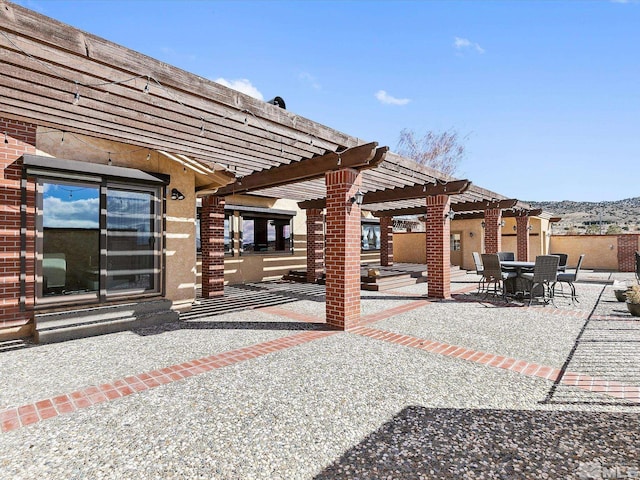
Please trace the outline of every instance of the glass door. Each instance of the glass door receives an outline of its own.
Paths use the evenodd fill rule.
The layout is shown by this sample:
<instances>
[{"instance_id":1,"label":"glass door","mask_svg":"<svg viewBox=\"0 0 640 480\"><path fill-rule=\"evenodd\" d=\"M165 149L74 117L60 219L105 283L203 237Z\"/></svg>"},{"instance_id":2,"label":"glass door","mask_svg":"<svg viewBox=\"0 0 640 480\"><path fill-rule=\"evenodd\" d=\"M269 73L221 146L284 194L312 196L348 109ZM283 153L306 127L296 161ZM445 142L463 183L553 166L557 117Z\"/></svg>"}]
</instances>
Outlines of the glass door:
<instances>
[{"instance_id":1,"label":"glass door","mask_svg":"<svg viewBox=\"0 0 640 480\"><path fill-rule=\"evenodd\" d=\"M98 185L71 181L55 180L43 180L38 183L39 196L36 222L39 235L37 235L38 267L37 289L40 302L73 295L88 295L95 298L99 290L100 251L99 245L100 231L100 198Z\"/></svg>"},{"instance_id":2,"label":"glass door","mask_svg":"<svg viewBox=\"0 0 640 480\"><path fill-rule=\"evenodd\" d=\"M159 291L160 277L161 242L160 203L157 189L136 189L114 186L109 186L106 195L106 285L107 295L115 295L137 293L145 293Z\"/></svg>"}]
</instances>

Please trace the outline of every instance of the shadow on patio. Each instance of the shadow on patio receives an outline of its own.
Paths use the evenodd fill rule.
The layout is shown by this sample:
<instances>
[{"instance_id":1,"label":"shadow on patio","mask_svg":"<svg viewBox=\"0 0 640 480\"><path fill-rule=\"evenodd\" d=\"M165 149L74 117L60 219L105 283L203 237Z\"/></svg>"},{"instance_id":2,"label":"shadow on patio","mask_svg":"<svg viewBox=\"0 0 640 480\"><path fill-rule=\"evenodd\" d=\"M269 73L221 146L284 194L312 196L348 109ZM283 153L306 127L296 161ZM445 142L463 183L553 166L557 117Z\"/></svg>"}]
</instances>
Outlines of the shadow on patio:
<instances>
[{"instance_id":1,"label":"shadow on patio","mask_svg":"<svg viewBox=\"0 0 640 480\"><path fill-rule=\"evenodd\" d=\"M392 478L396 479L439 478L615 478L600 475L617 468L619 472L633 472L639 469L637 446L640 439L640 419L636 413L581 412L468 409L439 409L411 406L404 409L315 477L316 480L357 478L364 479Z\"/></svg>"}]
</instances>

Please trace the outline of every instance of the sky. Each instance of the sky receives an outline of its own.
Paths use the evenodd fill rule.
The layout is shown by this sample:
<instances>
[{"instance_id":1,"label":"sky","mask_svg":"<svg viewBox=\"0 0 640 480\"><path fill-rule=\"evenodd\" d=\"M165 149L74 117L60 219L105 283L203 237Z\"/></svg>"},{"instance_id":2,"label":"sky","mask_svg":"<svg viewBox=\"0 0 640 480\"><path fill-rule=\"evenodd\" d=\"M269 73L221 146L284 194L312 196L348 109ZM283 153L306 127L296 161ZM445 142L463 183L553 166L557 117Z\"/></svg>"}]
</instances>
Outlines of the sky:
<instances>
[{"instance_id":1,"label":"sky","mask_svg":"<svg viewBox=\"0 0 640 480\"><path fill-rule=\"evenodd\" d=\"M282 1L22 0L18 4L193 73L266 100L279 96L285 99L287 110L351 135L397 149L400 131L406 127L420 136L427 132L457 131L467 151L455 176L472 180L474 184L523 201L607 201L640 196L640 0L495 1Z\"/></svg>"}]
</instances>

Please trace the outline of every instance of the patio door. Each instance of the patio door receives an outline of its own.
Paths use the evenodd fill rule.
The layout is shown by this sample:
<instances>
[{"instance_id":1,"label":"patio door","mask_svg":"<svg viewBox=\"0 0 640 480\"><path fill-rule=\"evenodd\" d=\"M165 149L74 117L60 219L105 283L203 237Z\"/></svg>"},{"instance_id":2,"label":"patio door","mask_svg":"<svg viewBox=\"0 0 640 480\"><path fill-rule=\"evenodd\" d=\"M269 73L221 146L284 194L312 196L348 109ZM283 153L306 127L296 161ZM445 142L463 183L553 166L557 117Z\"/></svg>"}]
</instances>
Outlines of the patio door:
<instances>
[{"instance_id":1,"label":"patio door","mask_svg":"<svg viewBox=\"0 0 640 480\"><path fill-rule=\"evenodd\" d=\"M458 266L462 266L462 232L458 231L450 233L450 261L451 265Z\"/></svg>"},{"instance_id":2,"label":"patio door","mask_svg":"<svg viewBox=\"0 0 640 480\"><path fill-rule=\"evenodd\" d=\"M135 185L113 182L99 178L82 180L40 177L37 184L36 245L36 303L41 304L68 302L106 300L114 297L157 293L161 291L162 224L160 187L151 185Z\"/></svg>"}]
</instances>

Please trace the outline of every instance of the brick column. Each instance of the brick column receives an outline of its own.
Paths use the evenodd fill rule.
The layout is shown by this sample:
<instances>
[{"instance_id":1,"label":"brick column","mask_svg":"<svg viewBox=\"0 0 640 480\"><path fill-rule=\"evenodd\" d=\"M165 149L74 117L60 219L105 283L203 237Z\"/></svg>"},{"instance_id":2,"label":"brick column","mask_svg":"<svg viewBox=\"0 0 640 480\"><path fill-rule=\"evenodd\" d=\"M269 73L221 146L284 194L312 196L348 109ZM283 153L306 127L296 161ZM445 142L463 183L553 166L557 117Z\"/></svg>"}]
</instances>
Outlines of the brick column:
<instances>
[{"instance_id":1,"label":"brick column","mask_svg":"<svg viewBox=\"0 0 640 480\"><path fill-rule=\"evenodd\" d=\"M326 274L326 322L330 325L345 330L357 326L360 321L360 284L361 208L350 200L361 186L361 176L357 170L343 169L338 171L326 172L325 179L327 192L326 201L326 250L325 254Z\"/></svg>"},{"instance_id":2,"label":"brick column","mask_svg":"<svg viewBox=\"0 0 640 480\"><path fill-rule=\"evenodd\" d=\"M202 263L202 298L212 298L224 295L224 211L225 201L224 197L220 197L209 195L202 198L201 219L201 241Z\"/></svg>"},{"instance_id":3,"label":"brick column","mask_svg":"<svg viewBox=\"0 0 640 480\"><path fill-rule=\"evenodd\" d=\"M322 209L307 209L306 214L307 240L306 254L307 252L307 271L306 278L308 283L315 283L321 278L324 271L324 234L323 229L324 225Z\"/></svg>"},{"instance_id":4,"label":"brick column","mask_svg":"<svg viewBox=\"0 0 640 480\"><path fill-rule=\"evenodd\" d=\"M446 215L450 209L450 197L446 195L435 195L426 197L426 250L428 286L428 296L432 298L439 298L446 299L451 298L450 287L451 264L450 259L450 219Z\"/></svg>"},{"instance_id":5,"label":"brick column","mask_svg":"<svg viewBox=\"0 0 640 480\"><path fill-rule=\"evenodd\" d=\"M501 251L501 233L502 209L487 209L484 211L485 233L485 253L496 253Z\"/></svg>"},{"instance_id":6,"label":"brick column","mask_svg":"<svg viewBox=\"0 0 640 480\"><path fill-rule=\"evenodd\" d=\"M35 184L22 179L22 163L18 159L25 153L36 154L36 125L0 117L0 252L0 332L7 338L15 338L27 336L32 333L30 323L33 317L33 306L35 302ZM21 186L23 186L26 195L23 202ZM24 221L25 232L21 236L21 226ZM25 275L21 283L21 273Z\"/></svg>"},{"instance_id":7,"label":"brick column","mask_svg":"<svg viewBox=\"0 0 640 480\"><path fill-rule=\"evenodd\" d=\"M384 216L380 218L380 233L381 237L380 246L380 264L383 266L393 266L393 217L388 216Z\"/></svg>"},{"instance_id":8,"label":"brick column","mask_svg":"<svg viewBox=\"0 0 640 480\"><path fill-rule=\"evenodd\" d=\"M529 261L529 236L530 216L516 216L517 246L517 261Z\"/></svg>"},{"instance_id":9,"label":"brick column","mask_svg":"<svg viewBox=\"0 0 640 480\"><path fill-rule=\"evenodd\" d=\"M634 252L639 250L638 241L640 235L634 234L627 234L623 235L617 235L617 242L618 250L617 254L618 262L618 271L623 272L631 272L635 271L635 257Z\"/></svg>"}]
</instances>

